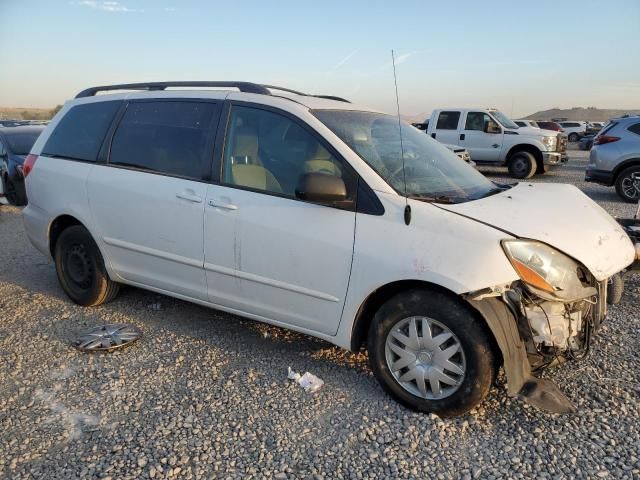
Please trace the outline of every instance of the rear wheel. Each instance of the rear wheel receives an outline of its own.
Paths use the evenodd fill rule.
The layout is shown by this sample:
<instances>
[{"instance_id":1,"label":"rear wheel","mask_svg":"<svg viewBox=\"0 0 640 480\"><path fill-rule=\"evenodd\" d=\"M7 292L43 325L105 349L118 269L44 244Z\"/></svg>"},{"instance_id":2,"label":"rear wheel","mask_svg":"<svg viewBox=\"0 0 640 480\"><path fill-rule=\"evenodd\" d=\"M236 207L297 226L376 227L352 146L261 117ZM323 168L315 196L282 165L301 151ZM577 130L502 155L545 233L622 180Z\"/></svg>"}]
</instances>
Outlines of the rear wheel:
<instances>
[{"instance_id":1,"label":"rear wheel","mask_svg":"<svg viewBox=\"0 0 640 480\"><path fill-rule=\"evenodd\" d=\"M432 412L444 417L464 414L480 403L489 391L496 373L495 359L489 336L484 327L478 323L473 314L452 297L440 292L421 290L411 290L397 295L386 302L375 315L369 331L368 346L371 368L385 391L407 407L424 412Z\"/></svg>"},{"instance_id":2,"label":"rear wheel","mask_svg":"<svg viewBox=\"0 0 640 480\"><path fill-rule=\"evenodd\" d=\"M571 142L576 142L579 140L579 136L576 132L569 134L568 139Z\"/></svg>"},{"instance_id":3,"label":"rear wheel","mask_svg":"<svg viewBox=\"0 0 640 480\"><path fill-rule=\"evenodd\" d=\"M106 271L103 258L95 242L85 227L74 225L64 230L60 235L55 246L55 262L58 279L65 293L76 303L83 306L95 306L113 300L119 291L119 284L111 280Z\"/></svg>"},{"instance_id":4,"label":"rear wheel","mask_svg":"<svg viewBox=\"0 0 640 480\"><path fill-rule=\"evenodd\" d=\"M640 197L640 192L636 186L636 182L634 178L635 175L640 176L640 165L630 167L624 170L616 177L615 186L617 194L626 202L630 203L634 203L638 201Z\"/></svg>"},{"instance_id":5,"label":"rear wheel","mask_svg":"<svg viewBox=\"0 0 640 480\"><path fill-rule=\"evenodd\" d=\"M4 189L7 200L11 205L18 206L22 206L26 205L26 194L24 186L24 182L16 182L6 175L5 180Z\"/></svg>"},{"instance_id":6,"label":"rear wheel","mask_svg":"<svg viewBox=\"0 0 640 480\"><path fill-rule=\"evenodd\" d=\"M508 162L508 167L510 175L515 178L522 179L531 178L536 172L538 166L535 158L531 153L524 151L518 151L511 155Z\"/></svg>"}]
</instances>

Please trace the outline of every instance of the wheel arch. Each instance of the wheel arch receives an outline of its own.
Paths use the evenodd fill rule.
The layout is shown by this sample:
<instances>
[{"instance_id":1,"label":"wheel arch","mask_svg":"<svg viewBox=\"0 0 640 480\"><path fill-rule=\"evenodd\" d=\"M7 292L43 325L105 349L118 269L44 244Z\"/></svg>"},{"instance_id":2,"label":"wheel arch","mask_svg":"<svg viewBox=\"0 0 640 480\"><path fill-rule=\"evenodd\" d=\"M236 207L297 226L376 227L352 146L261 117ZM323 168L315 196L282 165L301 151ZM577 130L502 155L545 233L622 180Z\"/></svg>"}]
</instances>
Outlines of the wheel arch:
<instances>
[{"instance_id":1,"label":"wheel arch","mask_svg":"<svg viewBox=\"0 0 640 480\"><path fill-rule=\"evenodd\" d=\"M541 149L531 144L522 143L514 146L510 148L506 156L506 163L508 163L512 156L516 153L520 151L526 151L530 153L535 157L538 168L544 165Z\"/></svg>"},{"instance_id":2,"label":"wheel arch","mask_svg":"<svg viewBox=\"0 0 640 480\"><path fill-rule=\"evenodd\" d=\"M89 232L89 230L84 223L74 216L69 214L61 214L52 221L49 227L48 237L49 245L49 249L52 257L54 257L55 251L55 246L60 235L63 231L71 226L77 225L86 228Z\"/></svg>"},{"instance_id":3,"label":"wheel arch","mask_svg":"<svg viewBox=\"0 0 640 480\"><path fill-rule=\"evenodd\" d=\"M640 166L640 157L636 157L625 160L616 166L613 172L613 182L615 183L620 173L629 167L636 166Z\"/></svg>"},{"instance_id":4,"label":"wheel arch","mask_svg":"<svg viewBox=\"0 0 640 480\"><path fill-rule=\"evenodd\" d=\"M500 364L502 363L502 353L498 345L494 335L486 320L478 310L474 308L458 294L440 285L430 282L422 280L399 280L382 285L368 295L358 310L353 322L351 331L350 350L356 352L365 344L369 328L375 314L384 303L397 294L414 289L420 289L442 293L453 299L466 309L473 318L480 322L487 331L492 343L492 348Z\"/></svg>"}]
</instances>

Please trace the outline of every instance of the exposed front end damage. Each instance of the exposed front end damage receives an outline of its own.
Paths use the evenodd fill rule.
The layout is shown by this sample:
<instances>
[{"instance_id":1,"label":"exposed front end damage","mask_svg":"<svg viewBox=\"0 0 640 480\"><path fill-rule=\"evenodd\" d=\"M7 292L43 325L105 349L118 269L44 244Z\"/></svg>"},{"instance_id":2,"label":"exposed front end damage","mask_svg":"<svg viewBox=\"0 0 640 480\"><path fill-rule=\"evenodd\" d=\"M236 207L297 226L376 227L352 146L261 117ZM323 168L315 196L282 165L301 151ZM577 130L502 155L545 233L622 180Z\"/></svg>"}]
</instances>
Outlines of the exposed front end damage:
<instances>
[{"instance_id":1,"label":"exposed front end damage","mask_svg":"<svg viewBox=\"0 0 640 480\"><path fill-rule=\"evenodd\" d=\"M580 288L557 295L550 295L518 280L509 285L485 289L465 295L467 301L483 316L492 332L502 353L509 395L518 396L534 406L553 413L574 413L576 408L552 381L535 377L534 373L560 362L582 358L588 353L592 337L606 316L606 281L599 282L585 270L581 270Z\"/></svg>"}]
</instances>

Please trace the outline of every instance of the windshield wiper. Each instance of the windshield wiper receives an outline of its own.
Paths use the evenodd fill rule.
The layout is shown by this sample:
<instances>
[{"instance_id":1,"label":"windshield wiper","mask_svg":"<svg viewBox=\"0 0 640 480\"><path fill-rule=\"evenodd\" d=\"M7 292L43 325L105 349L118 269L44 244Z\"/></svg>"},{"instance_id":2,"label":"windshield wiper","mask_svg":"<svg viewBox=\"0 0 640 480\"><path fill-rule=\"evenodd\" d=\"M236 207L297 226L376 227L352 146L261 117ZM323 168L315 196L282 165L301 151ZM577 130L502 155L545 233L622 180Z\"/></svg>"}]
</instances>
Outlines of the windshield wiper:
<instances>
[{"instance_id":1,"label":"windshield wiper","mask_svg":"<svg viewBox=\"0 0 640 480\"><path fill-rule=\"evenodd\" d=\"M478 197L476 197L476 199L485 198L505 191L513 187L511 186L513 185L503 185L497 184L497 186L492 188L483 194Z\"/></svg>"},{"instance_id":2,"label":"windshield wiper","mask_svg":"<svg viewBox=\"0 0 640 480\"><path fill-rule=\"evenodd\" d=\"M434 195L418 194L414 194L409 196L409 198L427 202L437 203L450 204L456 203L456 200L463 200L459 197L452 197L445 195Z\"/></svg>"}]
</instances>

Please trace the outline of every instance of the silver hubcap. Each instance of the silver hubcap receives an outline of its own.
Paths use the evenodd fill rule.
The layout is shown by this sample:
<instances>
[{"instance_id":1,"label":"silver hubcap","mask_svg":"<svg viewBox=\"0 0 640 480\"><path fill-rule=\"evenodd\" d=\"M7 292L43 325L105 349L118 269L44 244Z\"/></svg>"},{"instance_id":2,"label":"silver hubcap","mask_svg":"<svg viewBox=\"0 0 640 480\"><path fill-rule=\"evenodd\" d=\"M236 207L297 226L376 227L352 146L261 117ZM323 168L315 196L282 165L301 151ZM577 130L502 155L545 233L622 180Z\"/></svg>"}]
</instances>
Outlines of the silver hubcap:
<instances>
[{"instance_id":1,"label":"silver hubcap","mask_svg":"<svg viewBox=\"0 0 640 480\"><path fill-rule=\"evenodd\" d=\"M111 351L125 346L137 340L142 336L142 332L138 328L133 325L127 324L106 324L92 329L82 333L74 343L77 349L84 351Z\"/></svg>"},{"instance_id":2,"label":"silver hubcap","mask_svg":"<svg viewBox=\"0 0 640 480\"><path fill-rule=\"evenodd\" d=\"M637 198L639 194L638 189L636 186L636 182L635 175L631 175L626 177L622 180L622 189L624 193L628 198L632 199Z\"/></svg>"},{"instance_id":3,"label":"silver hubcap","mask_svg":"<svg viewBox=\"0 0 640 480\"><path fill-rule=\"evenodd\" d=\"M400 321L391 329L386 338L385 349L386 364L396 381L408 392L424 399L435 400L446 398L458 390L465 376L466 360L459 340L451 330L441 323L431 318L419 316L406 318Z\"/></svg>"}]
</instances>

